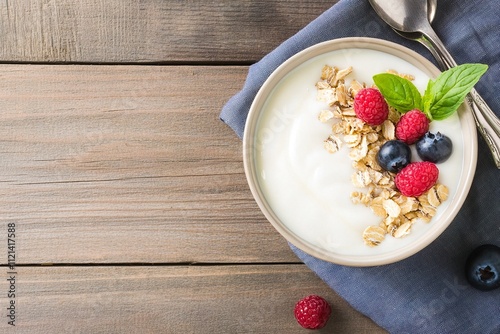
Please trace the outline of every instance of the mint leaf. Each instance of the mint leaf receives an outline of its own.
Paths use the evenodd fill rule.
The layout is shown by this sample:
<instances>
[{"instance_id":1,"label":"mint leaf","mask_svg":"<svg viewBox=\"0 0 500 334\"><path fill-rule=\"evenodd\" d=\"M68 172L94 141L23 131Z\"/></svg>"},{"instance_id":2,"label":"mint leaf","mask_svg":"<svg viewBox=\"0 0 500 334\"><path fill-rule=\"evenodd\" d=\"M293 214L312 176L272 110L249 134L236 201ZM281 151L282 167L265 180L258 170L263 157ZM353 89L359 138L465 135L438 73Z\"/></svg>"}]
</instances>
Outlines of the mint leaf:
<instances>
[{"instance_id":1,"label":"mint leaf","mask_svg":"<svg viewBox=\"0 0 500 334\"><path fill-rule=\"evenodd\" d=\"M422 103L423 109L422 111L426 114L428 118L432 121L433 119L432 115L430 111L431 104L433 100L432 95L432 88L434 84L434 81L430 79L428 82L426 89L422 98Z\"/></svg>"},{"instance_id":2,"label":"mint leaf","mask_svg":"<svg viewBox=\"0 0 500 334\"><path fill-rule=\"evenodd\" d=\"M396 109L400 112L403 113L416 108L422 110L422 98L420 93L413 83L410 81L397 75L386 73L382 73L373 76L374 83L380 91L389 105Z\"/></svg>"},{"instance_id":3,"label":"mint leaf","mask_svg":"<svg viewBox=\"0 0 500 334\"><path fill-rule=\"evenodd\" d=\"M483 64L462 64L441 73L434 81L430 81L424 94L423 99L424 112L434 120L441 120L446 118L455 112L462 103L465 97L489 67Z\"/></svg>"}]
</instances>

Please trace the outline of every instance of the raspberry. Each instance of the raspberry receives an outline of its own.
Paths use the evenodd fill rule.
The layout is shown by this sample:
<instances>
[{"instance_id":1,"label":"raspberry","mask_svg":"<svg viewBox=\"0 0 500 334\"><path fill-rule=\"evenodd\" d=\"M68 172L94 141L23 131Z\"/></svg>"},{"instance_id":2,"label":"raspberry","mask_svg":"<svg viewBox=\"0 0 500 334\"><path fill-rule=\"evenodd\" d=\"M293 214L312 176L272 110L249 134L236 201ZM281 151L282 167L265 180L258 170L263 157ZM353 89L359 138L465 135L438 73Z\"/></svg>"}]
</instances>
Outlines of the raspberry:
<instances>
[{"instance_id":1,"label":"raspberry","mask_svg":"<svg viewBox=\"0 0 500 334\"><path fill-rule=\"evenodd\" d=\"M401 170L395 177L395 185L404 196L411 197L417 197L421 195L431 188L437 181L439 174L439 170L435 164L431 162L413 162Z\"/></svg>"},{"instance_id":2,"label":"raspberry","mask_svg":"<svg viewBox=\"0 0 500 334\"><path fill-rule=\"evenodd\" d=\"M377 89L371 88L364 88L359 91L356 95L354 99L354 109L356 116L366 123L370 125L380 125L387 119L389 110L388 106L381 93Z\"/></svg>"},{"instance_id":3,"label":"raspberry","mask_svg":"<svg viewBox=\"0 0 500 334\"><path fill-rule=\"evenodd\" d=\"M303 328L310 329L319 329L325 326L328 320L331 313L331 309L329 305L326 300L319 296L315 295L311 295L302 299L295 305L294 314L297 321Z\"/></svg>"},{"instance_id":4,"label":"raspberry","mask_svg":"<svg viewBox=\"0 0 500 334\"><path fill-rule=\"evenodd\" d=\"M409 145L413 144L425 134L429 129L429 125L430 121L424 113L417 109L413 109L404 114L400 119L396 126L396 138L404 142Z\"/></svg>"}]
</instances>

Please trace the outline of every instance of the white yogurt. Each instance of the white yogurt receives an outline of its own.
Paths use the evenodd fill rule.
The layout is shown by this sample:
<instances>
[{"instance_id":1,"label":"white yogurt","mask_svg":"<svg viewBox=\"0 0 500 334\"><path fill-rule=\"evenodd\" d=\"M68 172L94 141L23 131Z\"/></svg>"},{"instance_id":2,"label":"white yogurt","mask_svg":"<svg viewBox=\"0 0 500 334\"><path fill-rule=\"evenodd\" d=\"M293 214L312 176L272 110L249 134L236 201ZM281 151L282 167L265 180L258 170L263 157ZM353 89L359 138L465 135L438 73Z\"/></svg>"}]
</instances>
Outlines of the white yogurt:
<instances>
[{"instance_id":1,"label":"white yogurt","mask_svg":"<svg viewBox=\"0 0 500 334\"><path fill-rule=\"evenodd\" d=\"M446 208L456 191L463 159L463 143L462 132L458 116L454 115L443 121L431 122L431 132L439 131L450 137L454 146L453 154L446 162L438 165L440 171L439 182L445 184L450 190L450 198L439 207L437 214L430 223L418 222L412 228L412 232L406 237L399 239L388 236L379 246L372 248L365 245L362 238L363 230L370 225L378 225L382 219L362 204L353 204L350 199L350 193L360 190L352 185L351 176L354 171L348 155L349 149L344 145L340 151L330 155L323 147L323 142L331 132L331 123L321 123L317 118L320 111L328 107L324 103L317 101L315 84L319 79L322 67L326 64L340 68L352 66L354 70L346 79L346 85L353 79L372 85L372 75L385 72L390 69L416 76L414 83L423 94L429 78L426 74L411 64L395 56L374 50L354 48L330 52L314 58L304 63L287 75L275 88L264 105L257 127L255 143L256 165L260 174L258 178L260 186L267 201L276 215L292 232L310 244L333 253L349 255L372 255L392 252L413 242L424 234ZM419 160L414 151L412 160Z\"/></svg>"}]
</instances>

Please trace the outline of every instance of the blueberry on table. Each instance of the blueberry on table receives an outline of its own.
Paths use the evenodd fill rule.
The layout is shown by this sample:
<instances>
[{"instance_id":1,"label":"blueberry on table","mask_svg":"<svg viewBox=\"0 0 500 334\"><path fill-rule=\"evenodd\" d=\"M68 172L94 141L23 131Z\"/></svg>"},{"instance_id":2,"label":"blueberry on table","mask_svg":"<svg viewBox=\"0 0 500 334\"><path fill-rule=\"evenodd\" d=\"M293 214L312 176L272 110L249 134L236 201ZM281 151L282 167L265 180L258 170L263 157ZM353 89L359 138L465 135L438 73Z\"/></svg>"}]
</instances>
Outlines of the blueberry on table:
<instances>
[{"instance_id":1,"label":"blueberry on table","mask_svg":"<svg viewBox=\"0 0 500 334\"><path fill-rule=\"evenodd\" d=\"M407 144L402 141L398 140L389 140L382 145L376 157L378 164L385 170L390 172L397 173L400 171L411 162L411 149Z\"/></svg>"},{"instance_id":2,"label":"blueberry on table","mask_svg":"<svg viewBox=\"0 0 500 334\"><path fill-rule=\"evenodd\" d=\"M487 244L478 247L472 251L466 261L465 270L466 277L469 283L474 287L480 290L487 291L495 289L500 287L500 247L491 244Z\"/></svg>"},{"instance_id":3,"label":"blueberry on table","mask_svg":"<svg viewBox=\"0 0 500 334\"><path fill-rule=\"evenodd\" d=\"M428 131L423 137L416 142L416 147L417 153L422 160L431 162L436 163L441 163L447 160L451 156L453 148L452 142L450 138L438 132L434 134Z\"/></svg>"}]
</instances>

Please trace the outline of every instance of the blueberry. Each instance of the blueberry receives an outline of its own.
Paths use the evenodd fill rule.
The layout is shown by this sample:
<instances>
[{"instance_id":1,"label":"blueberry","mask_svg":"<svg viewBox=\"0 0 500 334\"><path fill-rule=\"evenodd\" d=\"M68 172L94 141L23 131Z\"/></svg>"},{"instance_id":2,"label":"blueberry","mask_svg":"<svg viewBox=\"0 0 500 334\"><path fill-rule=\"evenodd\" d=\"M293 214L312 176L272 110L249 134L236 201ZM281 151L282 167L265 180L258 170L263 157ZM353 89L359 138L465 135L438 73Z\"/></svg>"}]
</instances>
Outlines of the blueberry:
<instances>
[{"instance_id":1,"label":"blueberry","mask_svg":"<svg viewBox=\"0 0 500 334\"><path fill-rule=\"evenodd\" d=\"M474 287L480 290L486 291L495 289L500 287L500 247L491 244L487 244L478 247L472 251L466 261L465 270L466 277L469 283Z\"/></svg>"},{"instance_id":2,"label":"blueberry","mask_svg":"<svg viewBox=\"0 0 500 334\"><path fill-rule=\"evenodd\" d=\"M434 134L428 131L423 137L416 142L416 147L417 153L422 160L431 162L436 163L440 163L445 161L451 156L452 152L453 146L452 142L450 138L438 132Z\"/></svg>"},{"instance_id":3,"label":"blueberry","mask_svg":"<svg viewBox=\"0 0 500 334\"><path fill-rule=\"evenodd\" d=\"M383 169L393 173L397 173L400 171L411 162L411 149L407 144L402 141L398 140L389 140L381 146L379 151L376 157L378 163Z\"/></svg>"}]
</instances>

